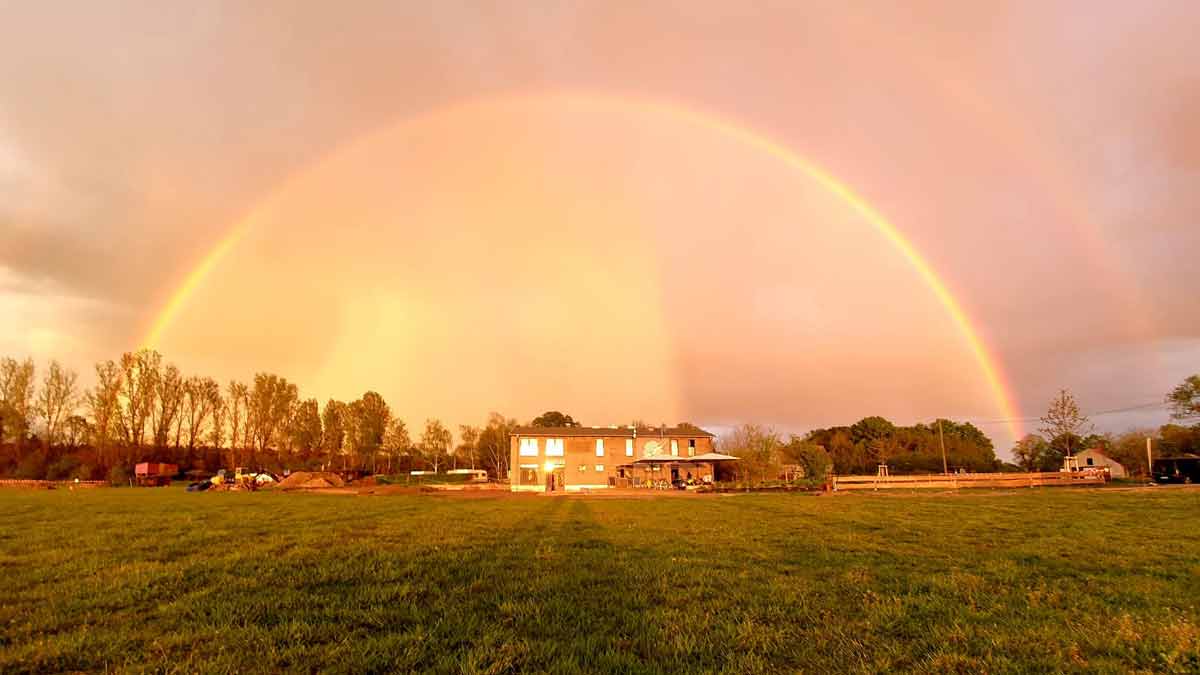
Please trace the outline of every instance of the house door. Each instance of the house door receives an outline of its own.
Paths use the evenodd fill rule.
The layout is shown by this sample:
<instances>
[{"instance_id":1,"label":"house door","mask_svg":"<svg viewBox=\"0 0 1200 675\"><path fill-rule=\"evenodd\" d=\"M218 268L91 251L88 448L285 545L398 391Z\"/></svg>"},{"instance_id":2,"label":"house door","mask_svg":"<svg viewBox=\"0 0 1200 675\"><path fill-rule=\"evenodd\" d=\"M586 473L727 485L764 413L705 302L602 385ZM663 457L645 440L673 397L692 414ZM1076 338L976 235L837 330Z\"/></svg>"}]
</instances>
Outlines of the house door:
<instances>
[{"instance_id":1,"label":"house door","mask_svg":"<svg viewBox=\"0 0 1200 675\"><path fill-rule=\"evenodd\" d=\"M671 471L671 480L672 484L678 482L679 478L679 470L678 466L672 466Z\"/></svg>"}]
</instances>

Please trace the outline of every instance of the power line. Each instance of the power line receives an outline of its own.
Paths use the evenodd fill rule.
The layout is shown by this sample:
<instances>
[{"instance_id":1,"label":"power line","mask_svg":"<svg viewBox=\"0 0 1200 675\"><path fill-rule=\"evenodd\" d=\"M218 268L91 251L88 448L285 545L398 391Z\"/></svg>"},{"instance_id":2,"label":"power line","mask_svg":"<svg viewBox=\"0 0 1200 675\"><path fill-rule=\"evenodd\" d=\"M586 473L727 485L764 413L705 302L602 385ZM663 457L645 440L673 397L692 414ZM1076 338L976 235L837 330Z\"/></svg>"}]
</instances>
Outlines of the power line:
<instances>
[{"instance_id":1,"label":"power line","mask_svg":"<svg viewBox=\"0 0 1200 675\"><path fill-rule=\"evenodd\" d=\"M1085 414L1086 417L1094 417L1112 414L1157 408L1167 408L1169 404L1163 401L1154 402L1118 408L1097 411ZM1036 417L1009 418L982 420L973 420L967 417L967 420L974 424L984 425L997 424L1005 424L1015 422L1027 422L1038 421L1042 418Z\"/></svg>"}]
</instances>

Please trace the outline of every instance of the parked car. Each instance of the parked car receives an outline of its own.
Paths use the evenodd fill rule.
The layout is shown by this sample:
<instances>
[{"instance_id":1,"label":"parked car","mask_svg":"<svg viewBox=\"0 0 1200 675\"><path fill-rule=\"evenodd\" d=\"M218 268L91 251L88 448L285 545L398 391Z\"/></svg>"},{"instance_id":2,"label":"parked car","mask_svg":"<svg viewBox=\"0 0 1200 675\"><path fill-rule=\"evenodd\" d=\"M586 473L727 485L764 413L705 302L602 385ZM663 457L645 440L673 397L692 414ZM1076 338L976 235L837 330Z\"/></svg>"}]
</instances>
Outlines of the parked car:
<instances>
[{"instance_id":1,"label":"parked car","mask_svg":"<svg viewBox=\"0 0 1200 675\"><path fill-rule=\"evenodd\" d=\"M1182 457L1166 457L1153 460L1153 480L1157 483L1183 483L1187 484L1200 483L1200 456L1184 456Z\"/></svg>"}]
</instances>

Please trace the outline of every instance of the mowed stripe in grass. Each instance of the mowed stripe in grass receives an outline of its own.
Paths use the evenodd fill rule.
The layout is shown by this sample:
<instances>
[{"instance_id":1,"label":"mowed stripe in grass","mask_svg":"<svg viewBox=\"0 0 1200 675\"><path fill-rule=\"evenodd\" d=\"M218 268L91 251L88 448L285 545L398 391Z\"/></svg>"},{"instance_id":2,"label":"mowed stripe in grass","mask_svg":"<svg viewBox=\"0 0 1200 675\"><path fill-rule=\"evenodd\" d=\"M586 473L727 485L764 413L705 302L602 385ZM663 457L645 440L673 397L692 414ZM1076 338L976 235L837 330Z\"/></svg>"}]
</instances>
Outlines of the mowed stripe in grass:
<instances>
[{"instance_id":1,"label":"mowed stripe in grass","mask_svg":"<svg viewBox=\"0 0 1200 675\"><path fill-rule=\"evenodd\" d=\"M481 498L256 493L191 494L176 489L0 492L0 672L143 669L224 672L281 670L497 672L541 670L558 672L1023 671L1200 671L1200 528L1200 491L1029 490L1014 494L808 496L782 495L648 499L515 497Z\"/></svg>"}]
</instances>

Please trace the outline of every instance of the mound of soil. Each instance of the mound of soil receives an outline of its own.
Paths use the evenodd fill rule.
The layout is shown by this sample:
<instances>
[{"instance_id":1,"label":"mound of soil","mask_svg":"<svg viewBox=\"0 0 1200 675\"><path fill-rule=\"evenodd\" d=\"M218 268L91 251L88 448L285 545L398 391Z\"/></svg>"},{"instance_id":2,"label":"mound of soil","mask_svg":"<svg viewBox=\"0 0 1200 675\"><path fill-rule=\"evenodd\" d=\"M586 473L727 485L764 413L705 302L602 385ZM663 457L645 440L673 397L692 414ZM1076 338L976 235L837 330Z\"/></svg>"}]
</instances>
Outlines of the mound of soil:
<instances>
[{"instance_id":1,"label":"mound of soil","mask_svg":"<svg viewBox=\"0 0 1200 675\"><path fill-rule=\"evenodd\" d=\"M302 471L293 473L281 481L276 488L284 490L295 489L315 489L339 487L344 487L345 483L338 475L328 472L308 472Z\"/></svg>"}]
</instances>

